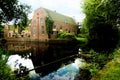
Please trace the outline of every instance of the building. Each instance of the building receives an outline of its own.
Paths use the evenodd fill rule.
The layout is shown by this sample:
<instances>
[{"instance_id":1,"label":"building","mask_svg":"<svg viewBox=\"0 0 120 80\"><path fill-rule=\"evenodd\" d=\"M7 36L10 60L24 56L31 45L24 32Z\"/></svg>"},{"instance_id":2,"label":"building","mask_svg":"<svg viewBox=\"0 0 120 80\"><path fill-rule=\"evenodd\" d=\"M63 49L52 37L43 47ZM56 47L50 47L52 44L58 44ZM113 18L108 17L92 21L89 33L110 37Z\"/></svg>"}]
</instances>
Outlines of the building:
<instances>
[{"instance_id":1,"label":"building","mask_svg":"<svg viewBox=\"0 0 120 80\"><path fill-rule=\"evenodd\" d=\"M23 32L19 33L19 29L17 25L16 29L14 25L5 25L4 28L4 38L10 38L17 37L15 38L20 37L30 37L30 33L31 35L29 28L30 27L27 27L23 30L21 31Z\"/></svg>"},{"instance_id":2,"label":"building","mask_svg":"<svg viewBox=\"0 0 120 80\"><path fill-rule=\"evenodd\" d=\"M31 23L30 27L31 33L31 40L49 40L47 31L46 30L46 24L45 20L47 16L48 17L52 20L54 21L54 25L52 30L52 34L49 36L51 36L50 39L56 39L57 37L58 32L62 31L65 32L71 33L73 34L77 34L77 25L74 19L70 17L66 16L56 12L57 11L52 11L44 8L40 8L36 10L35 10Z\"/></svg>"}]
</instances>

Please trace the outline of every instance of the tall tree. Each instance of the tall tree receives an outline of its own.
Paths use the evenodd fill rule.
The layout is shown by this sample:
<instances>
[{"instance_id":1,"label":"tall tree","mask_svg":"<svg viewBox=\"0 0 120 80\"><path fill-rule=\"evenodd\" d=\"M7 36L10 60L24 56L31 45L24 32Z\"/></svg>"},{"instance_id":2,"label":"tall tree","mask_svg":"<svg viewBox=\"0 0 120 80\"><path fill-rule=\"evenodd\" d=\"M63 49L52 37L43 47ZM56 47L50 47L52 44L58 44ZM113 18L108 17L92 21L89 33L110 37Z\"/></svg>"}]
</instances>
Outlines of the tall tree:
<instances>
[{"instance_id":1,"label":"tall tree","mask_svg":"<svg viewBox=\"0 0 120 80\"><path fill-rule=\"evenodd\" d=\"M86 15L86 17L84 21L84 25L88 30L88 46L91 50L91 48L98 52L108 52L113 51L113 49L117 46L119 38L118 25L119 25L120 15L119 16L120 10L119 10L120 8L119 3L120 1L116 0L85 0L83 6L83 10Z\"/></svg>"},{"instance_id":2,"label":"tall tree","mask_svg":"<svg viewBox=\"0 0 120 80\"><path fill-rule=\"evenodd\" d=\"M14 23L17 24L20 22L22 22L23 25L26 25L26 21L28 21L26 19L28 15L28 14L30 11L30 6L26 5L27 4L22 4L19 2L17 1L19 0L0 0L0 24L9 22L10 21L14 20Z\"/></svg>"}]
</instances>

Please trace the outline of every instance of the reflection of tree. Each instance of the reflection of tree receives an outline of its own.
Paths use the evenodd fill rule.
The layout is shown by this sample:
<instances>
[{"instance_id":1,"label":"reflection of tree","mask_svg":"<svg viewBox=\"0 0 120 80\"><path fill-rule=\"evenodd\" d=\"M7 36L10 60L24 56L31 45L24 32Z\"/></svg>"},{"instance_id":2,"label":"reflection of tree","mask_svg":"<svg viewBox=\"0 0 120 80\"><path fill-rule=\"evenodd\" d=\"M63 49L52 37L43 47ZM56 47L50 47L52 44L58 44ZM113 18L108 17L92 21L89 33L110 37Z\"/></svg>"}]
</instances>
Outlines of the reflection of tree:
<instances>
[{"instance_id":1,"label":"reflection of tree","mask_svg":"<svg viewBox=\"0 0 120 80\"><path fill-rule=\"evenodd\" d=\"M14 73L16 74L16 77L21 77L25 76L29 74L28 69L27 67L22 65L22 63L18 63L20 64L16 63L15 65L19 65L19 69L18 67L15 71L14 69ZM17 61L16 60L16 62L17 62Z\"/></svg>"}]
</instances>

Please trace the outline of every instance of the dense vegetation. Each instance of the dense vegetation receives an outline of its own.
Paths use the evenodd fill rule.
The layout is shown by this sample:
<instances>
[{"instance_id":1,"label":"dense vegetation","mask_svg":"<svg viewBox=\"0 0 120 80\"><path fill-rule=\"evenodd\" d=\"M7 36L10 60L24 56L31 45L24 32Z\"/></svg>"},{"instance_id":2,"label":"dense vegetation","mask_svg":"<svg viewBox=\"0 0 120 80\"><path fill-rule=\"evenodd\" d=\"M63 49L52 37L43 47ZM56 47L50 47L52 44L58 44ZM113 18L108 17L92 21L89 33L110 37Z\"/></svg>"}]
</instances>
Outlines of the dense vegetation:
<instances>
[{"instance_id":1,"label":"dense vegetation","mask_svg":"<svg viewBox=\"0 0 120 80\"><path fill-rule=\"evenodd\" d=\"M76 39L75 35L70 33L64 32L63 33L62 31L58 33L58 39L64 39L75 40Z\"/></svg>"},{"instance_id":2,"label":"dense vegetation","mask_svg":"<svg viewBox=\"0 0 120 80\"><path fill-rule=\"evenodd\" d=\"M120 50L116 50L114 53L114 59L107 63L104 68L97 73L98 74L94 76L91 80L107 80L105 79L110 80L119 80L120 78L119 73L120 75L120 63L119 65L120 61Z\"/></svg>"},{"instance_id":3,"label":"dense vegetation","mask_svg":"<svg viewBox=\"0 0 120 80\"><path fill-rule=\"evenodd\" d=\"M28 13L30 13L30 6L29 6L25 4L20 3L18 0L0 0L0 37L4 36L3 35L3 31L4 29L3 24L7 24L11 21L14 21L12 22L16 25L15 26L19 25L17 26L21 27L29 25L28 24L28 20L27 16L28 18ZM10 67L6 64L8 59L8 56L4 57L6 56L3 57L3 51L4 50L0 49L0 80L17 80L16 76L15 76L14 72L11 71ZM20 78L19 80L21 80Z\"/></svg>"},{"instance_id":4,"label":"dense vegetation","mask_svg":"<svg viewBox=\"0 0 120 80\"><path fill-rule=\"evenodd\" d=\"M86 15L85 19L84 20L83 27L83 31L86 32L87 32L88 36L87 35L88 42L88 46L87 44L88 49L93 49L97 52L107 53L108 51L108 53L114 50L117 46L119 39L119 33L118 29L120 22L119 24L120 18L120 10L119 1L115 0L84 0L84 3L82 7L83 7L83 11Z\"/></svg>"},{"instance_id":5,"label":"dense vegetation","mask_svg":"<svg viewBox=\"0 0 120 80\"><path fill-rule=\"evenodd\" d=\"M19 26L20 29L23 29L23 27L28 26L28 15L31 11L30 10L31 7L25 4L20 3L18 0L0 0L0 25L3 25L1 24L6 24L11 21L14 21L12 22L16 25L14 26ZM0 26L1 27L0 30L1 35L2 33L3 28Z\"/></svg>"},{"instance_id":6,"label":"dense vegetation","mask_svg":"<svg viewBox=\"0 0 120 80\"><path fill-rule=\"evenodd\" d=\"M29 12L30 12L30 6L23 4L22 5L19 1L18 3L18 0L0 0L0 24L5 23L6 23L13 20L14 18L14 21L16 24L20 22L22 22L23 26L24 25L28 23L26 22L27 20L26 21Z\"/></svg>"},{"instance_id":7,"label":"dense vegetation","mask_svg":"<svg viewBox=\"0 0 120 80\"><path fill-rule=\"evenodd\" d=\"M3 80L15 80L15 76L13 72L12 72L10 68L6 63L8 59L8 56L4 57L3 56L3 51L4 50L0 49L0 79Z\"/></svg>"},{"instance_id":8,"label":"dense vegetation","mask_svg":"<svg viewBox=\"0 0 120 80\"><path fill-rule=\"evenodd\" d=\"M115 53L119 50L114 50L118 47L119 49L120 33L120 1L116 0L84 0L83 5L82 4L83 11L86 15L86 16L83 23L82 28L79 35L77 35L86 38L87 38L87 43L84 48L87 48L83 51L87 51L93 56L90 58L85 58L87 62L86 66L81 69L81 72L83 72L83 74L79 74L79 79L82 80L88 80L92 78L94 76L102 69L104 65L114 58L114 54L112 53ZM94 80L104 80L108 79L115 80L119 78L120 77L116 74L119 74L119 64L118 66L116 62L114 62L108 66L113 66L113 67L110 68L109 67L107 72L99 78L93 79ZM113 71L111 70L115 68L114 65L115 66L116 64L116 69ZM103 71L100 73L104 73L104 69ZM117 78L113 77L116 76ZM98 75L99 77L99 74ZM108 76L109 75L111 76Z\"/></svg>"},{"instance_id":9,"label":"dense vegetation","mask_svg":"<svg viewBox=\"0 0 120 80\"><path fill-rule=\"evenodd\" d=\"M0 25L0 38L3 38L4 30L4 25Z\"/></svg>"}]
</instances>

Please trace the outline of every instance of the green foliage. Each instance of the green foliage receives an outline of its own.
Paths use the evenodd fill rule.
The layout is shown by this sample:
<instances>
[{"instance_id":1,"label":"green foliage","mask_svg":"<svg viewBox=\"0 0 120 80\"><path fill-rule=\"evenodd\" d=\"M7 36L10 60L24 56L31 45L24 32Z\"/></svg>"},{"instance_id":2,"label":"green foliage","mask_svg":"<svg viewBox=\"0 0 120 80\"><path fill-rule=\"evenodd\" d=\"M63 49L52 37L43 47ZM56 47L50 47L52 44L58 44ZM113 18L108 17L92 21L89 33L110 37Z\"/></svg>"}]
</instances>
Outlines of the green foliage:
<instances>
[{"instance_id":1,"label":"green foliage","mask_svg":"<svg viewBox=\"0 0 120 80\"><path fill-rule=\"evenodd\" d=\"M51 32L52 34L53 24L54 26L54 21L49 18L51 17L46 17L45 20L46 30L48 34L49 39L50 37Z\"/></svg>"},{"instance_id":2,"label":"green foliage","mask_svg":"<svg viewBox=\"0 0 120 80\"><path fill-rule=\"evenodd\" d=\"M85 38L77 37L76 39L79 43L83 44L81 43L85 44L83 45L87 44L87 39Z\"/></svg>"},{"instance_id":3,"label":"green foliage","mask_svg":"<svg viewBox=\"0 0 120 80\"><path fill-rule=\"evenodd\" d=\"M104 70L105 68L104 73L102 69L99 73L100 74L102 74L99 79L100 80L107 80L105 79L112 80L119 80L120 78L119 73L120 75L120 66L119 62L120 54L119 55L120 51L119 53L120 50L118 50L114 53L115 57L114 55L114 60L111 61L105 65Z\"/></svg>"},{"instance_id":4,"label":"green foliage","mask_svg":"<svg viewBox=\"0 0 120 80\"><path fill-rule=\"evenodd\" d=\"M77 37L86 38L87 36L87 34L81 33L77 35Z\"/></svg>"},{"instance_id":5,"label":"green foliage","mask_svg":"<svg viewBox=\"0 0 120 80\"><path fill-rule=\"evenodd\" d=\"M4 36L4 25L0 25L0 38L3 38Z\"/></svg>"},{"instance_id":6,"label":"green foliage","mask_svg":"<svg viewBox=\"0 0 120 80\"><path fill-rule=\"evenodd\" d=\"M15 24L19 24L17 23L22 22L23 26L24 25L27 23L26 20L27 17L29 12L30 12L30 6L23 4L19 3L18 0L11 0L13 1L9 0L0 0L0 25L2 23L6 23L13 20L14 18Z\"/></svg>"},{"instance_id":7,"label":"green foliage","mask_svg":"<svg viewBox=\"0 0 120 80\"><path fill-rule=\"evenodd\" d=\"M91 76L92 77L96 75L99 71L109 60L108 56L107 56L104 54L97 54L92 50L91 49L91 53L95 55L91 58L93 59L89 59L90 64L89 62L88 65L85 67L88 69L91 74L88 76Z\"/></svg>"},{"instance_id":8,"label":"green foliage","mask_svg":"<svg viewBox=\"0 0 120 80\"><path fill-rule=\"evenodd\" d=\"M64 32L59 32L58 34L58 38L61 39L67 39L72 40L76 40L75 35L70 33Z\"/></svg>"},{"instance_id":9,"label":"green foliage","mask_svg":"<svg viewBox=\"0 0 120 80\"><path fill-rule=\"evenodd\" d=\"M88 45L89 49L93 49L97 52L108 53L114 50L114 48L116 48L118 44L119 36L118 28L117 24L119 24L118 16L117 16L119 12L118 8L118 4L116 3L119 1L107 0L108 1L104 0L85 0L83 6L83 11L86 15L86 17L84 21L83 26L85 30L85 31L82 32L88 32ZM116 4L113 4L114 3Z\"/></svg>"},{"instance_id":10,"label":"green foliage","mask_svg":"<svg viewBox=\"0 0 120 80\"><path fill-rule=\"evenodd\" d=\"M120 75L120 63L119 65L120 61L119 62L120 58L119 60L120 56L120 53L119 55L120 51L120 50L116 49L114 52L114 56L115 54L114 59L110 60L109 59L109 63L108 61L107 64L97 73L98 74L94 76L91 80L119 80L120 78L119 73ZM104 59L104 61L105 61L105 60Z\"/></svg>"},{"instance_id":11,"label":"green foliage","mask_svg":"<svg viewBox=\"0 0 120 80\"><path fill-rule=\"evenodd\" d=\"M97 53L92 49L91 51L90 49L90 54L93 55L90 60L87 61L93 63L98 63L99 64L101 68L110 60L113 59L113 53L111 53L108 55L109 54Z\"/></svg>"},{"instance_id":12,"label":"green foliage","mask_svg":"<svg viewBox=\"0 0 120 80\"><path fill-rule=\"evenodd\" d=\"M88 41L87 38L79 37L78 36L74 38L76 38L76 42L79 44L76 46L80 47L83 51L86 51L86 45Z\"/></svg>"},{"instance_id":13,"label":"green foliage","mask_svg":"<svg viewBox=\"0 0 120 80\"><path fill-rule=\"evenodd\" d=\"M80 32L83 36L84 34L84 37L87 37L88 35L88 30L86 26L86 23L87 19L85 18L83 23L82 24L82 28L81 26Z\"/></svg>"},{"instance_id":14,"label":"green foliage","mask_svg":"<svg viewBox=\"0 0 120 80\"><path fill-rule=\"evenodd\" d=\"M85 68L92 74L88 77L92 76L90 77L92 77L96 75L99 71L100 70L102 69L104 65L112 59L113 59L113 54L112 53L108 55L106 54L100 53L96 53L93 49L89 51L91 52L89 53L93 56L91 58L86 60L88 63Z\"/></svg>"},{"instance_id":15,"label":"green foliage","mask_svg":"<svg viewBox=\"0 0 120 80\"><path fill-rule=\"evenodd\" d=\"M15 76L13 72L12 72L10 68L6 63L8 59L8 56L4 57L3 58L3 53L2 55L3 51L4 50L0 49L0 79L3 80L15 80Z\"/></svg>"},{"instance_id":16,"label":"green foliage","mask_svg":"<svg viewBox=\"0 0 120 80\"><path fill-rule=\"evenodd\" d=\"M92 49L91 48L90 53L91 55L95 55L97 53Z\"/></svg>"},{"instance_id":17,"label":"green foliage","mask_svg":"<svg viewBox=\"0 0 120 80\"><path fill-rule=\"evenodd\" d=\"M93 63L89 66L89 70L91 74L91 76L95 76L97 74L100 69L99 64L95 63Z\"/></svg>"}]
</instances>

